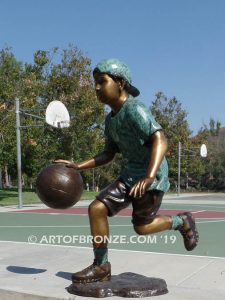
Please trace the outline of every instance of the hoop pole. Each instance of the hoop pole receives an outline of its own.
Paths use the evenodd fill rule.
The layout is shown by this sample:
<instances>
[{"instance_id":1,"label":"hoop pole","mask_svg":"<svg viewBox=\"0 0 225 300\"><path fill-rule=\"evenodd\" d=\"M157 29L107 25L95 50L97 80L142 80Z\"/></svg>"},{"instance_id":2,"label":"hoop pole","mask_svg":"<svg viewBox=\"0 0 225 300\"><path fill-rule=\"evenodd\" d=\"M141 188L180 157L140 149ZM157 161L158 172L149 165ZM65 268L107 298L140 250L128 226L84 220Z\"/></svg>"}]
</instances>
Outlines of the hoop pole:
<instances>
[{"instance_id":1,"label":"hoop pole","mask_svg":"<svg viewBox=\"0 0 225 300\"><path fill-rule=\"evenodd\" d=\"M17 149L17 163L18 181L18 201L19 199L18 207L21 209L23 207L22 190L22 180L21 161L21 137L20 118L20 105L19 100L17 97L15 101L16 103L16 131Z\"/></svg>"},{"instance_id":2,"label":"hoop pole","mask_svg":"<svg viewBox=\"0 0 225 300\"><path fill-rule=\"evenodd\" d=\"M181 142L179 142L178 145L178 180L177 193L178 197L180 194L180 183L181 167Z\"/></svg>"}]
</instances>

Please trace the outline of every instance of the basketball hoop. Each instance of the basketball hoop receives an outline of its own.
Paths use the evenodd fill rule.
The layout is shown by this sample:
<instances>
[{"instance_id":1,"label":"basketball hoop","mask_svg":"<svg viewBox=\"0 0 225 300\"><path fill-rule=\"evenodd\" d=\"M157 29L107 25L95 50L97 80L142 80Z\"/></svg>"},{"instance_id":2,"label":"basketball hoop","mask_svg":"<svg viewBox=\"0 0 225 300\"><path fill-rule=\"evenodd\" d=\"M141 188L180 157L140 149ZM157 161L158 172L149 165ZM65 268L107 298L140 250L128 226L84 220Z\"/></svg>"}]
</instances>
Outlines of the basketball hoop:
<instances>
[{"instance_id":1,"label":"basketball hoop","mask_svg":"<svg viewBox=\"0 0 225 300\"><path fill-rule=\"evenodd\" d=\"M46 123L53 127L58 128L68 128L70 125L70 118L69 113L66 107L61 101L55 100L51 102L50 102L46 110L45 119Z\"/></svg>"},{"instance_id":2,"label":"basketball hoop","mask_svg":"<svg viewBox=\"0 0 225 300\"><path fill-rule=\"evenodd\" d=\"M201 157L207 157L207 148L205 144L202 144L200 148L200 153Z\"/></svg>"}]
</instances>

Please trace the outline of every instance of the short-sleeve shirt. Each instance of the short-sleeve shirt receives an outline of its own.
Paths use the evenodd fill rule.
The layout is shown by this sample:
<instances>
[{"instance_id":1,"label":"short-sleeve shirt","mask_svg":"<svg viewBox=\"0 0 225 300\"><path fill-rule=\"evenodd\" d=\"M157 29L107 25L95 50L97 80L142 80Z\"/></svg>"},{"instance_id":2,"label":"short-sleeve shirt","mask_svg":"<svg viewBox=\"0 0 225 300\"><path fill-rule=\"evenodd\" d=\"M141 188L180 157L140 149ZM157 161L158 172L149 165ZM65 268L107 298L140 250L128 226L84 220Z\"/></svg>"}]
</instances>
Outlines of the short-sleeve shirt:
<instances>
[{"instance_id":1,"label":"short-sleeve shirt","mask_svg":"<svg viewBox=\"0 0 225 300\"><path fill-rule=\"evenodd\" d=\"M125 161L125 166L120 175L120 177L127 186L132 187L139 179L146 176L147 171L150 161L150 136L159 130L162 130L161 126L157 123L150 110L145 107L142 103L130 96L129 96L119 111L119 112L114 115L111 111L107 116L105 122L105 151L116 152L121 153ZM158 170L155 179L149 188L149 190L156 189L165 192L169 189L168 170L168 165L165 157L164 157Z\"/></svg>"}]
</instances>

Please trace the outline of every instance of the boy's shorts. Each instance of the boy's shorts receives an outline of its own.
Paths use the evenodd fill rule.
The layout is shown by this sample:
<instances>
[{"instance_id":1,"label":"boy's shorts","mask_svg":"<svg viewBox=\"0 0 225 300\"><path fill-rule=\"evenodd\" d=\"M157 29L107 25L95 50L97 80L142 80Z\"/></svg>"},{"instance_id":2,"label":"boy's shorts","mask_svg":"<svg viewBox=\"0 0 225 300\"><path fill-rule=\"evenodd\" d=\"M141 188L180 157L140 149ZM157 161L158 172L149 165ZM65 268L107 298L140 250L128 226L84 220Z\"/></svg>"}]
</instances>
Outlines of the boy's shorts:
<instances>
[{"instance_id":1,"label":"boy's shorts","mask_svg":"<svg viewBox=\"0 0 225 300\"><path fill-rule=\"evenodd\" d=\"M132 223L135 225L142 225L147 224L152 222L158 211L160 207L164 193L164 192L157 190L152 190L148 191L140 198L135 198L129 195L130 188L128 188L121 180L117 180L111 184L101 191L95 198L105 204L108 209L108 216L113 216L117 214L121 210L129 206L131 203L133 208L132 219Z\"/></svg>"}]
</instances>

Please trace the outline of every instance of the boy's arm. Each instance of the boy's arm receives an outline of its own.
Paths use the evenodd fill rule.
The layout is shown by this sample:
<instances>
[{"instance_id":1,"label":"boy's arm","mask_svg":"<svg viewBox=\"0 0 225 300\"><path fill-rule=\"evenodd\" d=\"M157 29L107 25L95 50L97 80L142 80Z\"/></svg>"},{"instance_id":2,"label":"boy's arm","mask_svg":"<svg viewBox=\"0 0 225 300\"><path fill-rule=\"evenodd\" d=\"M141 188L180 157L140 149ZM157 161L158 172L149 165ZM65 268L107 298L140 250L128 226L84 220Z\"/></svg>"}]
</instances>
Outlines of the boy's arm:
<instances>
[{"instance_id":1,"label":"boy's arm","mask_svg":"<svg viewBox=\"0 0 225 300\"><path fill-rule=\"evenodd\" d=\"M150 156L150 161L147 172L145 177L141 179L131 188L130 195L134 196L135 197L141 197L152 183L154 180L158 169L167 150L167 141L163 131L160 130L151 135L150 140L151 147Z\"/></svg>"},{"instance_id":2,"label":"boy's arm","mask_svg":"<svg viewBox=\"0 0 225 300\"><path fill-rule=\"evenodd\" d=\"M66 164L67 167L73 168L77 170L82 170L94 168L104 165L112 161L115 155L115 153L113 152L103 151L91 159L78 163L74 163L67 160L64 160L60 159L53 161L56 163L62 163Z\"/></svg>"}]
</instances>

